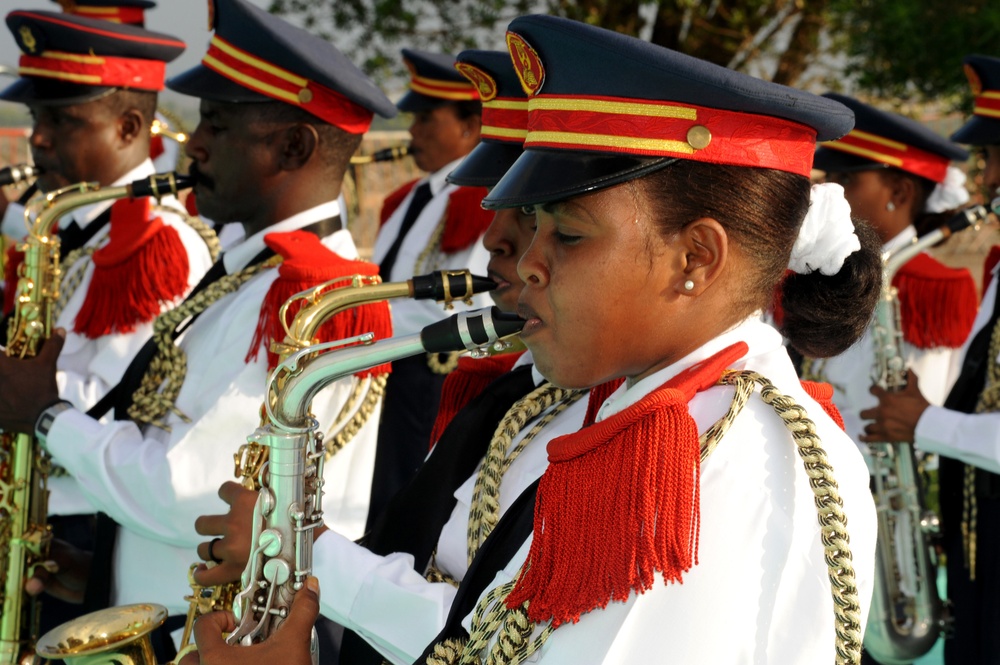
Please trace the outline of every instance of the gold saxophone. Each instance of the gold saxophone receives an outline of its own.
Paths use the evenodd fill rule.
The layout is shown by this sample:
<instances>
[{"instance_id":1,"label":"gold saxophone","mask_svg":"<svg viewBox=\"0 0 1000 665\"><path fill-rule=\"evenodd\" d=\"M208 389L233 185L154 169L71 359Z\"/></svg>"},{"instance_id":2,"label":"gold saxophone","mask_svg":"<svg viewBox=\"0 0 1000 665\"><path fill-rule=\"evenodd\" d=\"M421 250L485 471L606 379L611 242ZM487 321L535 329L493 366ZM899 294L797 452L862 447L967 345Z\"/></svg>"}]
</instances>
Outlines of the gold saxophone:
<instances>
[{"instance_id":1,"label":"gold saxophone","mask_svg":"<svg viewBox=\"0 0 1000 665\"><path fill-rule=\"evenodd\" d=\"M0 665L29 662L38 638L39 602L23 593L25 581L47 560L51 533L47 520L49 458L31 435L2 433L0 438L0 568L2 579L2 614L0 618ZM53 306L58 298L61 272L59 239L52 231L58 219L75 208L113 199L152 196L159 198L193 184L188 178L175 177L173 173L153 176L124 186L100 189L95 183L81 183L49 193L39 202L26 209L26 219L34 218L30 233L22 247L26 257L19 271L15 308L8 332L7 356L21 359L35 356L44 340L50 336L53 322Z\"/></svg>"},{"instance_id":2,"label":"gold saxophone","mask_svg":"<svg viewBox=\"0 0 1000 665\"><path fill-rule=\"evenodd\" d=\"M923 506L912 444L905 442L872 443L874 493L878 518L875 587L863 645L871 656L884 665L904 665L917 659L931 649L947 623L945 606L936 589L937 565L929 539L937 532L938 517ZM905 388L907 370L903 356L898 293L891 283L899 269L923 250L970 226L977 226L986 218L987 210L982 206L974 206L958 212L947 224L908 245L883 256L883 281L881 298L876 308L872 330L876 359L873 381L885 390L895 392Z\"/></svg>"},{"instance_id":3,"label":"gold saxophone","mask_svg":"<svg viewBox=\"0 0 1000 665\"><path fill-rule=\"evenodd\" d=\"M273 340L271 350L279 354L279 362L284 362L293 354L313 346L318 329L335 315L353 307L382 300L401 298L432 299L443 303L449 309L453 301L460 300L471 303L473 295L495 288L495 283L488 278L472 275L468 270L454 271L446 270L415 277L404 282L382 283L379 277L355 275L337 278L295 295L282 306L279 316L286 333L282 341ZM241 586L238 582L217 586L201 586L194 580L193 573L198 564L193 564L189 570L189 582L193 592L184 598L190 603L181 645L181 651L190 644L194 622L201 615L218 610L230 610ZM261 490L261 473L269 458L268 447L251 438L234 456L236 477L245 488L255 491ZM368 387L374 398L382 395L385 378L372 380ZM355 427L342 426L335 438L349 439L361 425L356 423ZM289 324L286 314L290 306L300 301L306 302ZM353 405L348 403L336 422L344 423ZM265 405L262 409L261 428L268 423ZM338 441L341 447L347 440Z\"/></svg>"},{"instance_id":4,"label":"gold saxophone","mask_svg":"<svg viewBox=\"0 0 1000 665\"><path fill-rule=\"evenodd\" d=\"M286 617L295 593L301 589L312 568L313 530L323 523L321 511L323 448L316 421L309 413L313 397L331 383L359 371L424 352L450 352L479 349L520 331L525 321L494 308L458 314L426 327L418 334L373 341L371 333L354 338L302 349L279 364L269 377L266 400L267 424L255 431L249 439L269 448L268 474L264 475L254 513L250 555L233 608L237 626L227 639L230 644L250 645L267 639Z\"/></svg>"}]
</instances>

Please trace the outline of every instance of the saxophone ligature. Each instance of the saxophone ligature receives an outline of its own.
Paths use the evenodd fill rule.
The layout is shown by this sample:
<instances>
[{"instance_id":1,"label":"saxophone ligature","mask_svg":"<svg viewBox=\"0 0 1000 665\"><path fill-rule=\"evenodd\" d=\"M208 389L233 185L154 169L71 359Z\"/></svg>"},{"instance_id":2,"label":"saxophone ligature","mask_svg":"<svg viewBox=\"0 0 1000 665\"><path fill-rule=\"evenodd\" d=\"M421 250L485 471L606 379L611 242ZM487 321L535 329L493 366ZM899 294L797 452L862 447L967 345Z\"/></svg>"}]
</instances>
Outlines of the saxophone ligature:
<instances>
[{"instance_id":1,"label":"saxophone ligature","mask_svg":"<svg viewBox=\"0 0 1000 665\"><path fill-rule=\"evenodd\" d=\"M230 644L249 645L267 639L286 617L295 593L302 588L312 568L313 530L322 524L322 442L309 411L313 397L332 382L359 371L421 353L472 350L496 344L505 337L519 332L525 322L512 314L504 314L495 308L460 313L424 328L420 333L374 341L371 334L305 349L294 354L276 367L269 377L266 404L268 423L249 438L270 448L270 459L254 512L250 557L242 578L242 588L233 606L237 627L227 639Z\"/></svg>"},{"instance_id":2,"label":"saxophone ligature","mask_svg":"<svg viewBox=\"0 0 1000 665\"><path fill-rule=\"evenodd\" d=\"M875 585L864 641L865 650L876 660L885 665L903 665L913 662L931 649L948 622L945 604L937 592L937 564L931 540L937 533L938 517L923 505L918 471L912 444L905 442L869 443L873 461L873 486L878 520ZM905 388L907 370L903 354L903 342L898 294L891 282L899 269L920 252L969 227L977 228L989 214L984 206L978 205L961 210L944 225L909 244L883 256L883 284L872 327L876 361L873 376L874 383L887 391L895 392ZM1000 204L999 197L994 203L994 211Z\"/></svg>"},{"instance_id":3,"label":"saxophone ligature","mask_svg":"<svg viewBox=\"0 0 1000 665\"><path fill-rule=\"evenodd\" d=\"M272 341L271 349L283 361L293 354L313 346L319 327L334 316L353 307L378 301L402 298L438 301L448 310L456 300L471 304L474 295L495 289L496 283L487 277L477 276L466 270L443 270L398 282L382 283L378 276L349 275L330 280L293 296L281 306L279 316L285 331L285 339ZM232 609L234 596L241 590L239 583L211 587L199 585L192 576L196 565L189 569L189 582L193 592L184 599L190 604L180 646L181 650L190 645L194 622L199 616L212 611ZM268 459L268 448L252 440L241 446L234 456L236 477L245 488L255 491L261 490L260 476ZM288 312L296 304L302 305L290 322ZM268 423L265 412L260 423L262 427Z\"/></svg>"},{"instance_id":4,"label":"saxophone ligature","mask_svg":"<svg viewBox=\"0 0 1000 665\"><path fill-rule=\"evenodd\" d=\"M12 665L30 657L38 637L40 603L23 592L25 581L47 562L51 531L47 521L49 458L31 435L0 433L0 573L2 577L0 621L0 665ZM51 334L53 323L53 306L58 299L61 274L59 238L53 231L59 219L74 208L114 199L151 196L159 198L193 184L192 180L172 174L152 176L120 187L100 188L96 183L82 183L51 192L25 210L25 219L33 220L27 240L20 246L26 256L19 269L15 307L8 331L7 356L24 359L35 356L43 343Z\"/></svg>"},{"instance_id":5,"label":"saxophone ligature","mask_svg":"<svg viewBox=\"0 0 1000 665\"><path fill-rule=\"evenodd\" d=\"M32 164L24 163L13 165L0 169L0 186L17 185L32 180L40 174L41 170Z\"/></svg>"}]
</instances>

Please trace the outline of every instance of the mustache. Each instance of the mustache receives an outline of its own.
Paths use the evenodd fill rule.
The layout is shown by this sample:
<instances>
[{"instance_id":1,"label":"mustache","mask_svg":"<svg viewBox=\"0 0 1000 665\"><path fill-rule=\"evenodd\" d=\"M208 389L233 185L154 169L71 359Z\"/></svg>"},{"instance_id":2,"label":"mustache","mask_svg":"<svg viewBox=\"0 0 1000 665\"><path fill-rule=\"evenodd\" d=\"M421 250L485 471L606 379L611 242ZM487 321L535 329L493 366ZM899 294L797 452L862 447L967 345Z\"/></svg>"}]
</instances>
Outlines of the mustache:
<instances>
[{"instance_id":1,"label":"mustache","mask_svg":"<svg viewBox=\"0 0 1000 665\"><path fill-rule=\"evenodd\" d=\"M200 171L196 163L192 163L189 168L189 176L195 180L195 184L203 186L208 189L214 189L215 183L214 179L207 176Z\"/></svg>"}]
</instances>

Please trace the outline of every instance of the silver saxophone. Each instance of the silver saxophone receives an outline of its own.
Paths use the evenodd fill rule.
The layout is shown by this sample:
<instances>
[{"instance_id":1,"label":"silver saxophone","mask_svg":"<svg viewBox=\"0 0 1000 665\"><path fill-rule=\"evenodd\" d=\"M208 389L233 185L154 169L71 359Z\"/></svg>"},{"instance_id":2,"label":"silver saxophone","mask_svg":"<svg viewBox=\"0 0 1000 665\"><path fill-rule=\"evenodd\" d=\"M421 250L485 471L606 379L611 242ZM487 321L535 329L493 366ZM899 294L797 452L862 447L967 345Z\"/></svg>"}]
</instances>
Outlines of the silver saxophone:
<instances>
[{"instance_id":1,"label":"silver saxophone","mask_svg":"<svg viewBox=\"0 0 1000 665\"><path fill-rule=\"evenodd\" d=\"M864 639L864 649L882 665L905 665L925 654L932 648L948 621L945 604L937 592L937 563L930 540L938 532L938 516L923 506L913 446L908 441L869 444L873 459L873 481L878 523L874 593ZM968 227L978 227L989 213L984 206L976 205L960 211L945 224L910 244L883 255L883 282L880 300L876 308L872 330L875 353L874 383L887 391L896 392L905 388L907 370L904 357L898 293L892 282L898 270L917 254ZM999 198L994 201L994 211L1000 203Z\"/></svg>"},{"instance_id":2,"label":"silver saxophone","mask_svg":"<svg viewBox=\"0 0 1000 665\"><path fill-rule=\"evenodd\" d=\"M238 628L226 638L229 643L247 645L266 640L287 616L294 594L302 588L312 568L313 531L322 524L322 498L324 449L316 420L309 414L311 402L318 392L338 379L375 366L422 353L465 351L484 352L486 347L504 344L503 338L519 332L525 321L492 308L460 313L424 328L420 333L375 341L371 334L306 348L288 357L269 375L266 402L267 423L255 431L247 440L269 447L269 462L261 472L259 496L254 511L250 558L241 579L243 589L235 596L233 609ZM317 651L314 633L313 652L315 662Z\"/></svg>"}]
</instances>

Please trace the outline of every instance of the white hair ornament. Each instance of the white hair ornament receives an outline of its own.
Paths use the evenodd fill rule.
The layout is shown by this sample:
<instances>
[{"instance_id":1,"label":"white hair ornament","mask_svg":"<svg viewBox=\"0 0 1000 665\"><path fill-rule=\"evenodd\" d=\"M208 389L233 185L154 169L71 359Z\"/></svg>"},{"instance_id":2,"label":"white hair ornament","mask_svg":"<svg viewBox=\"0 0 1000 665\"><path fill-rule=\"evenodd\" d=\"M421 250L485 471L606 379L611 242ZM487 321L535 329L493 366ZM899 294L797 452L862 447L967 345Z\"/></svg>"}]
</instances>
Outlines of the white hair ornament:
<instances>
[{"instance_id":1,"label":"white hair ornament","mask_svg":"<svg viewBox=\"0 0 1000 665\"><path fill-rule=\"evenodd\" d=\"M925 203L924 212L935 214L963 207L969 202L970 198L968 191L965 186L966 182L966 174L957 167L950 165L947 169L944 181L937 184Z\"/></svg>"},{"instance_id":2,"label":"white hair ornament","mask_svg":"<svg viewBox=\"0 0 1000 665\"><path fill-rule=\"evenodd\" d=\"M860 242L854 230L850 206L845 197L843 187L833 183L812 185L809 210L800 227L799 233L793 247L788 268L799 275L818 271L825 275L833 275L838 273L847 257L860 249Z\"/></svg>"}]
</instances>

